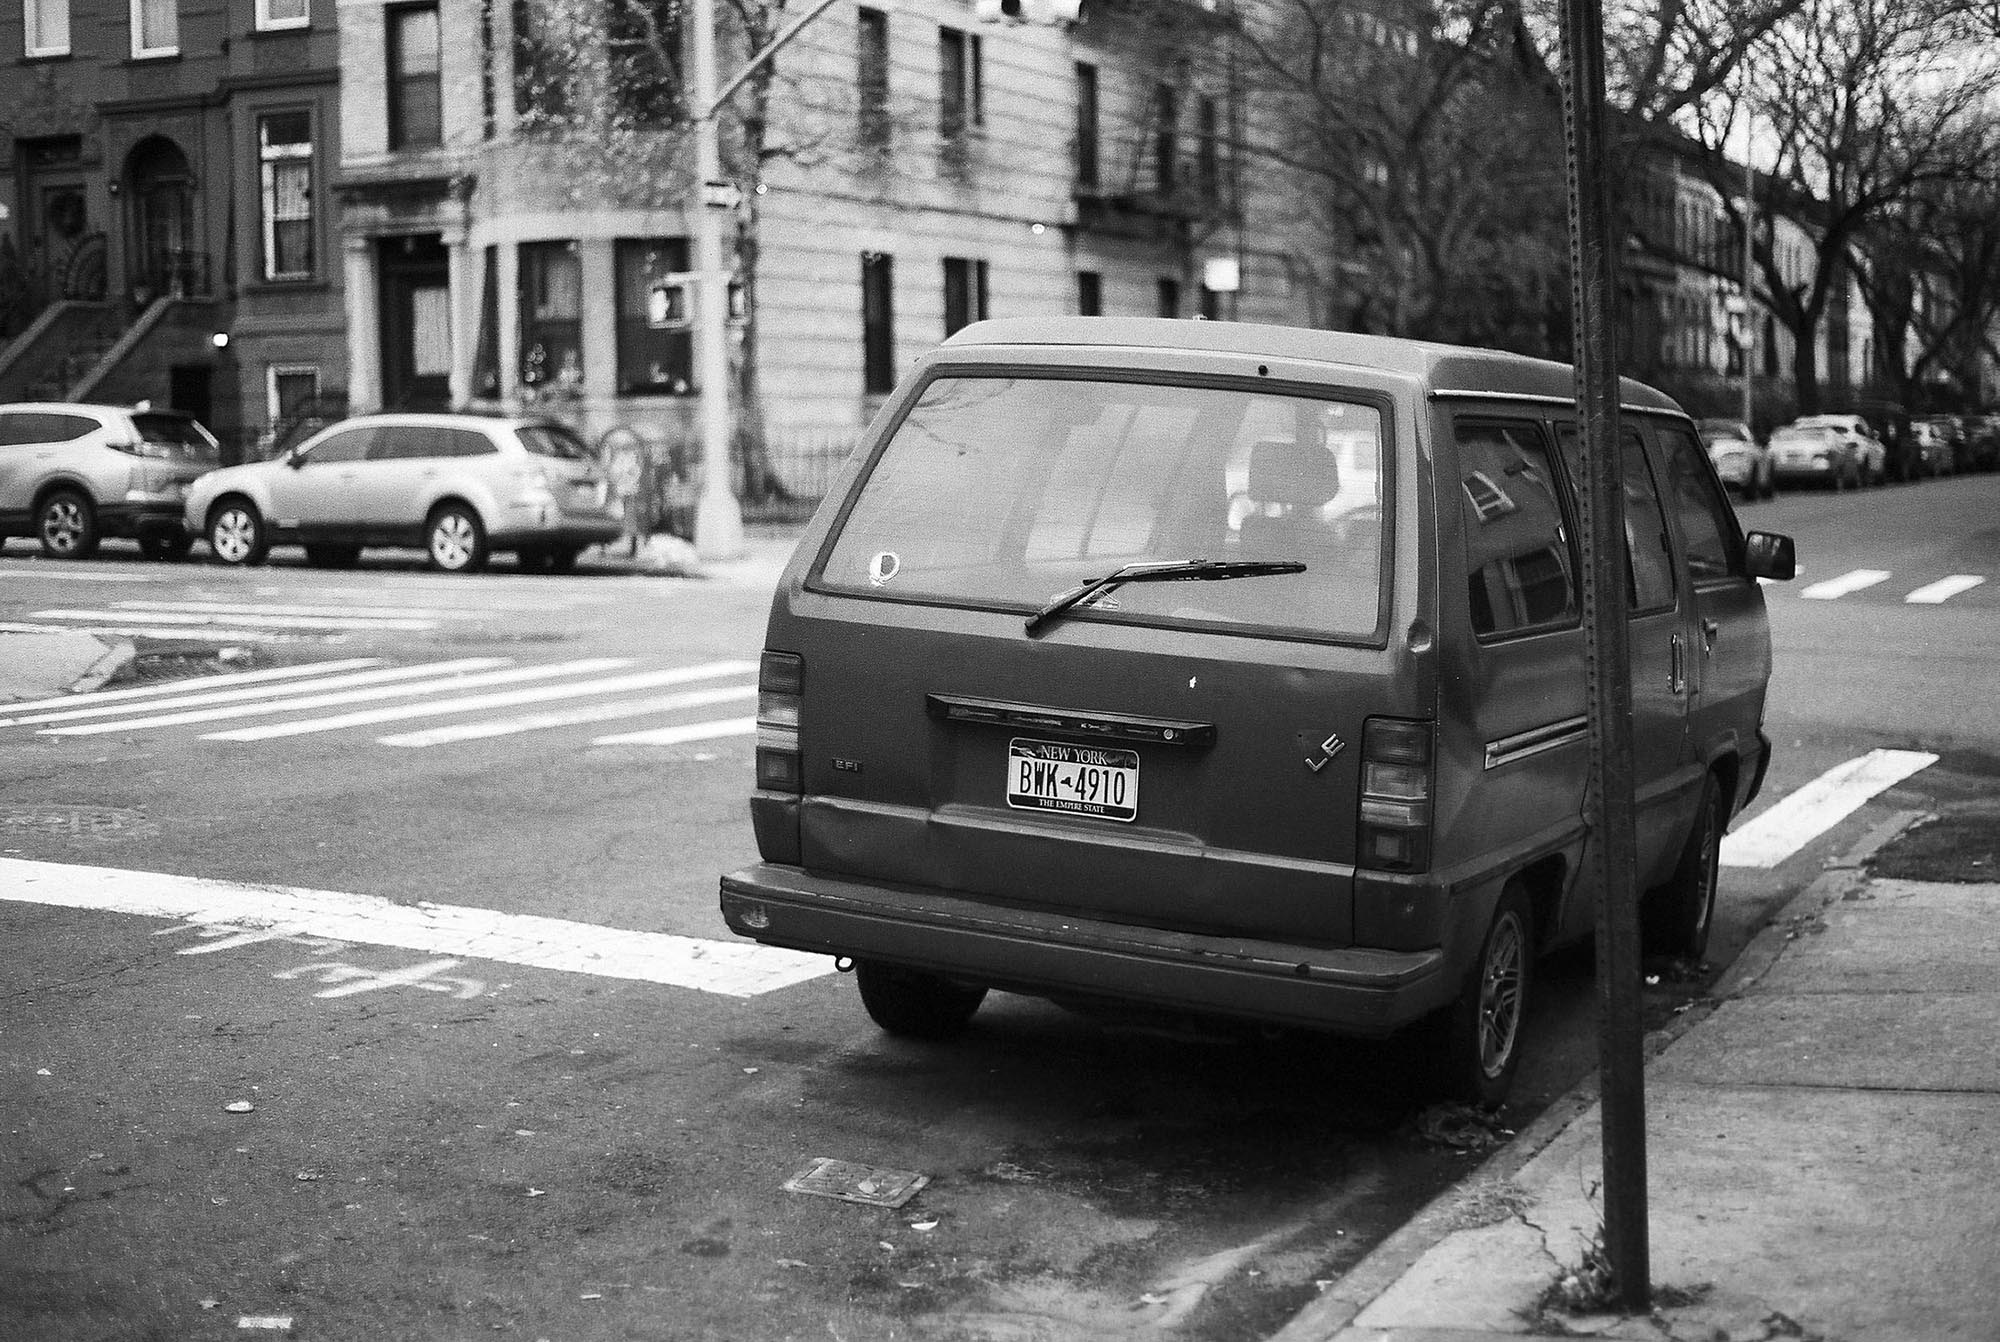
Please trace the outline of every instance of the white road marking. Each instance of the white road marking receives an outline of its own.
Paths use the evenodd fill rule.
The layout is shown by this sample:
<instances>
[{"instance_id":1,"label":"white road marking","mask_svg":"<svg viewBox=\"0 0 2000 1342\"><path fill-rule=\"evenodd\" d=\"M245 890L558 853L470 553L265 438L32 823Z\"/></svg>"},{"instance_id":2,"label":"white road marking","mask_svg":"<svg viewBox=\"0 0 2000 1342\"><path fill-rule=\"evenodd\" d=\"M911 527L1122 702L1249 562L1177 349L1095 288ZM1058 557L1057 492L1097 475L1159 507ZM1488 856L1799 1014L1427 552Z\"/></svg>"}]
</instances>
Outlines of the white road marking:
<instances>
[{"instance_id":1,"label":"white road marking","mask_svg":"<svg viewBox=\"0 0 2000 1342\"><path fill-rule=\"evenodd\" d=\"M303 684L297 680L281 683L269 683L210 691L201 681L181 682L179 696L136 704L126 703L60 709L0 719L0 726L28 723L66 722L114 716L123 713L178 712L199 706L273 699L274 710L295 701L278 701L276 696L320 693L354 687L412 681L435 675L483 670L511 665L509 658L479 657L440 663L385 668L327 675Z\"/></svg>"},{"instance_id":2,"label":"white road marking","mask_svg":"<svg viewBox=\"0 0 2000 1342\"><path fill-rule=\"evenodd\" d=\"M1801 598L1815 600L1832 600L1871 587L1888 579L1891 575L1886 571L1867 569L1858 569L1837 577L1808 586L1800 592Z\"/></svg>"},{"instance_id":3,"label":"white road marking","mask_svg":"<svg viewBox=\"0 0 2000 1342\"><path fill-rule=\"evenodd\" d=\"M1982 576L1960 574L1947 577L1914 590L1903 599L1907 604L1941 604L1953 597L1980 585L1986 580Z\"/></svg>"},{"instance_id":4,"label":"white road marking","mask_svg":"<svg viewBox=\"0 0 2000 1342\"><path fill-rule=\"evenodd\" d=\"M380 745L417 748L466 740L486 738L705 706L730 700L754 698L758 692L755 684L697 691L542 712L515 717L427 729L377 738Z\"/></svg>"},{"instance_id":5,"label":"white road marking","mask_svg":"<svg viewBox=\"0 0 2000 1342\"><path fill-rule=\"evenodd\" d=\"M340 603L305 605L211 601L157 601L127 600L114 603L117 612L153 611L192 614L230 614L246 612L270 616L310 616L447 620L480 620L490 618L490 612L483 610L450 610L427 606L367 605Z\"/></svg>"},{"instance_id":6,"label":"white road marking","mask_svg":"<svg viewBox=\"0 0 2000 1342\"><path fill-rule=\"evenodd\" d=\"M0 566L0 578L17 578L47 580L62 580L119 583L155 583L165 580L159 575L126 574L115 572L40 572L31 567Z\"/></svg>"},{"instance_id":7,"label":"white road marking","mask_svg":"<svg viewBox=\"0 0 2000 1342\"><path fill-rule=\"evenodd\" d=\"M669 745L735 735L747 735L755 732L756 722L754 716L679 725L656 729L605 736L594 739L592 745L636 744Z\"/></svg>"},{"instance_id":8,"label":"white road marking","mask_svg":"<svg viewBox=\"0 0 2000 1342\"><path fill-rule=\"evenodd\" d=\"M135 700L184 693L192 687L203 689L298 678L381 665L380 658L350 658L331 661L242 672L223 673L116 690L96 691L0 705L6 712L15 713ZM0 727L21 721L16 717L0 720Z\"/></svg>"},{"instance_id":9,"label":"white road marking","mask_svg":"<svg viewBox=\"0 0 2000 1342\"><path fill-rule=\"evenodd\" d=\"M735 675L756 671L755 662L731 661L543 686L533 688L355 712L332 717L280 723L207 734L205 740L254 741L344 729L418 717L507 707L562 698L615 694L725 675ZM481 679L468 676L462 685ZM579 671L584 664L570 664Z\"/></svg>"},{"instance_id":10,"label":"white road marking","mask_svg":"<svg viewBox=\"0 0 2000 1342\"><path fill-rule=\"evenodd\" d=\"M1938 757L1926 752L1879 749L1835 767L1774 804L1721 841L1721 865L1772 869L1801 848L1808 842L1842 820L1874 796L1935 762Z\"/></svg>"},{"instance_id":11,"label":"white road marking","mask_svg":"<svg viewBox=\"0 0 2000 1342\"><path fill-rule=\"evenodd\" d=\"M426 632L435 629L437 620L399 617L356 617L289 615L264 615L239 607L231 611L227 622L215 614L81 609L50 609L31 612L31 618L72 621L94 621L141 618L156 626L169 627L183 626L202 627L228 623L236 627L338 631Z\"/></svg>"},{"instance_id":12,"label":"white road marking","mask_svg":"<svg viewBox=\"0 0 2000 1342\"><path fill-rule=\"evenodd\" d=\"M742 942L709 940L459 906L429 904L403 905L375 896L277 886L255 886L195 877L0 858L0 900L277 931L450 957L482 959L527 967L655 983L745 999L833 973L833 959Z\"/></svg>"},{"instance_id":13,"label":"white road marking","mask_svg":"<svg viewBox=\"0 0 2000 1342\"><path fill-rule=\"evenodd\" d=\"M428 670L441 678L367 687L301 697L167 713L117 722L41 728L39 735L85 735L222 720L228 718L312 709L426 693L447 692L575 674L587 674L629 665L629 659L601 658L501 670L474 670L472 674L457 674L461 670L492 665L495 659L475 658L429 665Z\"/></svg>"}]
</instances>

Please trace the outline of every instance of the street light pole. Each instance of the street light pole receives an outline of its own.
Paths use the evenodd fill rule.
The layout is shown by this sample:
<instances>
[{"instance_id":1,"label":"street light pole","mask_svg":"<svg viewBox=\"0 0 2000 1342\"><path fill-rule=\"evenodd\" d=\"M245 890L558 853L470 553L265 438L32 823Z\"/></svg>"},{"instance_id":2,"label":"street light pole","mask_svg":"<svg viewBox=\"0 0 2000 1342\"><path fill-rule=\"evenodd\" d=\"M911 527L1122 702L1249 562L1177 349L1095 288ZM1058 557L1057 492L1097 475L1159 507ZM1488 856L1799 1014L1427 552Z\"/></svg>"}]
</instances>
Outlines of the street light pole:
<instances>
[{"instance_id":1,"label":"street light pole","mask_svg":"<svg viewBox=\"0 0 2000 1342\"><path fill-rule=\"evenodd\" d=\"M722 261L722 216L731 208L723 194L716 101L717 71L714 0L693 0L691 48L694 104L698 112L694 130L698 202L694 212L694 260L697 276L696 325L702 454L702 486L695 517L695 546L699 558L720 560L738 557L744 549L741 507L734 493L730 453L729 362L727 348L728 277Z\"/></svg>"},{"instance_id":2,"label":"street light pole","mask_svg":"<svg viewBox=\"0 0 2000 1342\"><path fill-rule=\"evenodd\" d=\"M1751 132L1754 117L1749 98L1749 75L1746 63L1743 73L1746 130L1743 150L1744 166L1742 279L1744 308L1741 347L1743 381L1741 391L1741 417L1747 431L1756 434L1753 425L1754 381L1753 352L1756 342L1754 311L1754 171L1751 152Z\"/></svg>"}]
</instances>

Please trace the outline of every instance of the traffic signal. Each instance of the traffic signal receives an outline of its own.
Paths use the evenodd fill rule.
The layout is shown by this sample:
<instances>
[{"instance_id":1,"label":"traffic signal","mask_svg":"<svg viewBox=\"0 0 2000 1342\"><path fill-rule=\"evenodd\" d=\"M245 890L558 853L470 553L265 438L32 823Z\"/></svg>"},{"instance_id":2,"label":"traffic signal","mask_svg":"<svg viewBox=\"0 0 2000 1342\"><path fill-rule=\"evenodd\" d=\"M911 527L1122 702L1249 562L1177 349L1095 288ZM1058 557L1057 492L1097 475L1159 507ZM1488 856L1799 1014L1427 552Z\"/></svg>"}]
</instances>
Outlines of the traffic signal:
<instances>
[{"instance_id":1,"label":"traffic signal","mask_svg":"<svg viewBox=\"0 0 2000 1342\"><path fill-rule=\"evenodd\" d=\"M1023 23L1049 26L1078 24L1083 21L1084 0L975 0L975 15L979 21L990 23Z\"/></svg>"}]
</instances>

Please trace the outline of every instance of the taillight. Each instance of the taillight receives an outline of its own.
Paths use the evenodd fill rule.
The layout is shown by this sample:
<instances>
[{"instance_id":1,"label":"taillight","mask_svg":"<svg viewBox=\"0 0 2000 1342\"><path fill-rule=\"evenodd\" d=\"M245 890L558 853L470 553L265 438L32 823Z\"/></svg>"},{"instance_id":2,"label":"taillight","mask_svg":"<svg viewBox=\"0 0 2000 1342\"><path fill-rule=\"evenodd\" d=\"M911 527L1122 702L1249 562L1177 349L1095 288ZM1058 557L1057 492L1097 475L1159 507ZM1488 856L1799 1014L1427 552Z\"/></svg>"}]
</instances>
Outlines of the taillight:
<instances>
[{"instance_id":1,"label":"taillight","mask_svg":"<svg viewBox=\"0 0 2000 1342\"><path fill-rule=\"evenodd\" d=\"M1367 869L1406 872L1423 870L1428 866L1433 784L1433 729L1430 723L1371 717L1364 725L1357 866Z\"/></svg>"},{"instance_id":2,"label":"taillight","mask_svg":"<svg viewBox=\"0 0 2000 1342\"><path fill-rule=\"evenodd\" d=\"M756 756L756 781L758 788L799 793L802 789L799 736L803 683L803 662L799 655L766 650L762 655L759 671Z\"/></svg>"}]
</instances>

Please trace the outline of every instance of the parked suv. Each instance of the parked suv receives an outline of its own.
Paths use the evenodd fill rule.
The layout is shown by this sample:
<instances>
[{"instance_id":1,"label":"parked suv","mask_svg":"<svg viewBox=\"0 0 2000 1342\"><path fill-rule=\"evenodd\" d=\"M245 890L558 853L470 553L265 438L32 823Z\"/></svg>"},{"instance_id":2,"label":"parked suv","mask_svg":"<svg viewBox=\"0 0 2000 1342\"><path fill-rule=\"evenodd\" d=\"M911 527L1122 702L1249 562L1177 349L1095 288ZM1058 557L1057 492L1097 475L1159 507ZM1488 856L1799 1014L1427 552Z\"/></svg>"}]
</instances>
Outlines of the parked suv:
<instances>
[{"instance_id":1,"label":"parked suv","mask_svg":"<svg viewBox=\"0 0 2000 1342\"><path fill-rule=\"evenodd\" d=\"M300 543L310 563L344 567L357 561L365 545L422 547L434 567L451 572L477 571L495 550L515 551L523 567L569 571L583 547L618 537L623 525L605 473L586 444L564 425L550 421L436 414L386 414L354 417L328 427L276 459L221 469L201 479L186 499L185 525L206 537L217 559L230 564L261 564L274 543Z\"/></svg>"},{"instance_id":2,"label":"parked suv","mask_svg":"<svg viewBox=\"0 0 2000 1342\"><path fill-rule=\"evenodd\" d=\"M182 508L190 484L220 461L219 444L193 417L183 413L138 407L67 403L0 404L0 536L34 535L47 555L56 558L88 558L105 536L135 537L148 558L178 558L188 552L193 537L182 528Z\"/></svg>"},{"instance_id":3,"label":"parked suv","mask_svg":"<svg viewBox=\"0 0 2000 1342\"><path fill-rule=\"evenodd\" d=\"M1413 1028L1449 1093L1495 1103L1515 1075L1535 952L1588 935L1596 894L1582 882L1588 737L1577 496L1582 451L1570 368L1517 356L1375 337L1249 325L1093 318L975 323L915 364L800 542L774 596L762 658L752 819L762 862L721 878L721 910L731 930L761 942L851 959L864 1007L890 1033L939 1038L960 1030L993 987L1090 1007L1114 1002L1377 1037ZM1631 694L1643 923L1651 952L1698 957L1709 935L1723 828L1756 795L1769 759L1762 715L1771 655L1760 577L1792 576L1791 541L1740 529L1692 421L1660 393L1627 381L1621 447L1629 554Z\"/></svg>"}]
</instances>

